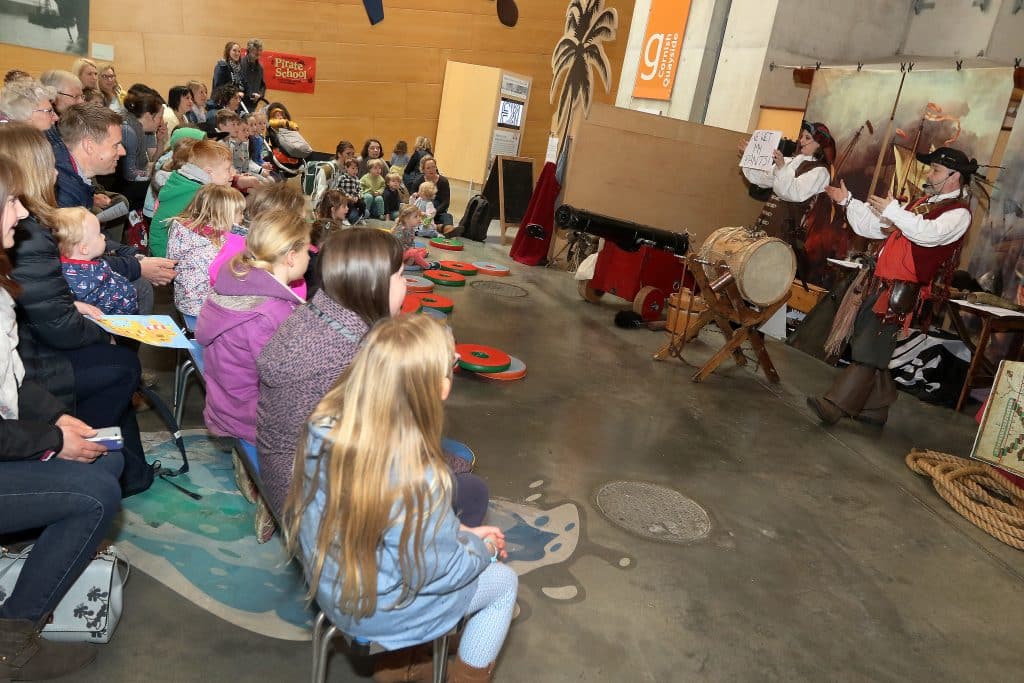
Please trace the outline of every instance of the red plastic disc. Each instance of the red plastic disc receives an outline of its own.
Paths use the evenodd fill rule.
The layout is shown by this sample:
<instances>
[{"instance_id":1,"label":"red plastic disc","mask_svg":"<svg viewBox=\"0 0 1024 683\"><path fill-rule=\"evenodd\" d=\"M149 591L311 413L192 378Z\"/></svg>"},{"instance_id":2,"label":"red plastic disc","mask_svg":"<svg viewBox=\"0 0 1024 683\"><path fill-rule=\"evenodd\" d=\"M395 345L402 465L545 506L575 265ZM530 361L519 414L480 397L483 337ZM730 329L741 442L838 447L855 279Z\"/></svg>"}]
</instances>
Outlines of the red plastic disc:
<instances>
[{"instance_id":1,"label":"red plastic disc","mask_svg":"<svg viewBox=\"0 0 1024 683\"><path fill-rule=\"evenodd\" d=\"M403 301L401 309L401 313L415 313L419 312L422 306L418 297L422 295L414 294L408 294Z\"/></svg>"},{"instance_id":2,"label":"red plastic disc","mask_svg":"<svg viewBox=\"0 0 1024 683\"><path fill-rule=\"evenodd\" d=\"M481 376L490 379L502 381L512 381L521 379L527 375L527 368L525 363L516 357L511 357L511 362L508 369L502 372L488 373L476 373Z\"/></svg>"},{"instance_id":3,"label":"red plastic disc","mask_svg":"<svg viewBox=\"0 0 1024 683\"><path fill-rule=\"evenodd\" d=\"M510 275L510 268L494 263L482 261L478 261L471 264L478 269L479 274L503 277Z\"/></svg>"},{"instance_id":4,"label":"red plastic disc","mask_svg":"<svg viewBox=\"0 0 1024 683\"><path fill-rule=\"evenodd\" d=\"M452 251L461 251L465 248L460 239L454 238L451 239L438 237L430 240L430 245L440 249Z\"/></svg>"},{"instance_id":5,"label":"red plastic disc","mask_svg":"<svg viewBox=\"0 0 1024 683\"><path fill-rule=\"evenodd\" d=\"M433 283L423 277L417 276L405 276L407 291L411 293L428 293L433 291L434 287Z\"/></svg>"},{"instance_id":6,"label":"red plastic disc","mask_svg":"<svg viewBox=\"0 0 1024 683\"><path fill-rule=\"evenodd\" d=\"M464 369L479 373L486 373L503 372L511 366L511 357L499 349L475 344L456 344L456 351L460 357L458 362Z\"/></svg>"},{"instance_id":7,"label":"red plastic disc","mask_svg":"<svg viewBox=\"0 0 1024 683\"><path fill-rule=\"evenodd\" d=\"M465 276L453 272L442 270L427 270L422 273L425 278L432 282L446 286L460 287L465 285Z\"/></svg>"},{"instance_id":8,"label":"red plastic disc","mask_svg":"<svg viewBox=\"0 0 1024 683\"><path fill-rule=\"evenodd\" d=\"M469 263L458 261L440 261L439 263L442 270L449 271L469 276L476 275L478 271L476 267Z\"/></svg>"},{"instance_id":9,"label":"red plastic disc","mask_svg":"<svg viewBox=\"0 0 1024 683\"><path fill-rule=\"evenodd\" d=\"M452 300L446 297L437 294L430 293L426 294L412 294L408 295L406 301L410 298L414 297L421 307L437 310L446 313L453 311L454 304Z\"/></svg>"}]
</instances>

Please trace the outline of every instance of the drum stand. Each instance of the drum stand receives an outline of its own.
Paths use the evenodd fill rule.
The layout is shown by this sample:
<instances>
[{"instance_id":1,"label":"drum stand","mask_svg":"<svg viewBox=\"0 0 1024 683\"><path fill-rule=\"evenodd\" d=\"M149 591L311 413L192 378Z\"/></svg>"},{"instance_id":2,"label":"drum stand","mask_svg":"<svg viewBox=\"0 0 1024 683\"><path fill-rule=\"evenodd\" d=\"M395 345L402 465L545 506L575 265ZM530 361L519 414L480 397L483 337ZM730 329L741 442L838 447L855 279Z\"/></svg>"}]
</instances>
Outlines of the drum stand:
<instances>
[{"instance_id":1,"label":"drum stand","mask_svg":"<svg viewBox=\"0 0 1024 683\"><path fill-rule=\"evenodd\" d=\"M746 365L747 360L740 348L744 341L749 341L768 380L776 384L780 379L764 345L764 335L758 328L778 311L789 299L788 295L777 302L761 309L751 307L741 296L733 277L727 266L719 265L720 276L713 282L709 281L704 269L706 263L696 258L681 256L680 260L691 274L707 306L706 310L699 314L694 334L712 321L721 329L727 341L692 377L693 382L702 382L731 355L739 366ZM654 360L666 360L670 355L682 359L681 353L691 335L688 324L675 326L683 332L671 331L668 343L654 355ZM689 314L681 310L678 315Z\"/></svg>"}]
</instances>

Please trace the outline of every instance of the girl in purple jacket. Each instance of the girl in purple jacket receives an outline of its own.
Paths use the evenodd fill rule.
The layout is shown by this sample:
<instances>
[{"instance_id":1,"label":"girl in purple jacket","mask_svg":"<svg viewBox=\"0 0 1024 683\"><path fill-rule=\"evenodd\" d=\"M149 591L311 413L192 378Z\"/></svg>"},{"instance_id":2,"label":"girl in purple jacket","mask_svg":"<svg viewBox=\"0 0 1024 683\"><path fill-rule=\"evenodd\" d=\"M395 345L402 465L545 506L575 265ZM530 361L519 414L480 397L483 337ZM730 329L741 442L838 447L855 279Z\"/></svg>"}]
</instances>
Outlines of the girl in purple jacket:
<instances>
[{"instance_id":1,"label":"girl in purple jacket","mask_svg":"<svg viewBox=\"0 0 1024 683\"><path fill-rule=\"evenodd\" d=\"M276 210L260 214L251 223L245 250L223 265L211 294L201 309L196 328L196 341L205 347L206 403L204 417L207 427L215 435L232 436L254 442L258 393L257 356L278 327L302 301L288 286L288 282L302 277L309 262L309 226L302 218L291 212Z\"/></svg>"}]
</instances>

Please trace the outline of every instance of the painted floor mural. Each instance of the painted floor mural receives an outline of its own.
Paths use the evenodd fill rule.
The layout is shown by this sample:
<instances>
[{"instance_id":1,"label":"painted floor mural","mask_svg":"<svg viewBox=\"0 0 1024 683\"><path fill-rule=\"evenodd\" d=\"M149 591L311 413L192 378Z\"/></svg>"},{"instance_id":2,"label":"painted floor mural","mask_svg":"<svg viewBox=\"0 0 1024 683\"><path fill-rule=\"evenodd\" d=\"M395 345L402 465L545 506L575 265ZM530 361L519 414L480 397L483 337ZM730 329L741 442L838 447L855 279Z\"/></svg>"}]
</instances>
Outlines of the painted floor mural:
<instances>
[{"instance_id":1,"label":"painted floor mural","mask_svg":"<svg viewBox=\"0 0 1024 683\"><path fill-rule=\"evenodd\" d=\"M199 606L240 627L272 637L289 640L308 640L314 614L305 607L305 585L294 563L287 563L278 535L264 546L257 543L253 534L253 506L244 499L235 486L230 455L203 430L183 430L191 470L173 481L203 497L199 502L159 479L147 494L127 499L113 539L136 567ZM491 501L488 523L501 527L506 535L509 565L521 576L539 570L540 592L551 600L583 600L586 592L568 569L581 540L581 511L577 504L565 501L546 508L541 504L543 481L534 481L520 502L497 499ZM166 431L143 434L147 455L173 468L180 464L180 456ZM633 559L616 550L587 544L588 550L624 570L633 567Z\"/></svg>"}]
</instances>

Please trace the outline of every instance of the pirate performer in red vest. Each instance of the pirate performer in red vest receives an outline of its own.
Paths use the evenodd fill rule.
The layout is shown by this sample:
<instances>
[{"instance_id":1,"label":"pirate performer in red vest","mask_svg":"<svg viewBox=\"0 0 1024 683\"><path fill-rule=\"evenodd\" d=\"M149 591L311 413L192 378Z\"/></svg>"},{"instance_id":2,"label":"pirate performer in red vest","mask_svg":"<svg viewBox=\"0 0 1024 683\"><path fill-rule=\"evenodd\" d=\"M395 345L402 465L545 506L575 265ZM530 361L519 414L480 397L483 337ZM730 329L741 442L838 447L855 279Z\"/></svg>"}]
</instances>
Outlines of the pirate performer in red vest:
<instances>
[{"instance_id":1,"label":"pirate performer in red vest","mask_svg":"<svg viewBox=\"0 0 1024 683\"><path fill-rule=\"evenodd\" d=\"M838 356L849 340L852 360L822 397L808 397L807 404L826 426L848 417L884 426L890 405L897 399L897 391L888 368L900 330L906 331L915 320L926 327L922 309L927 302L945 295L971 221L969 184L978 170L978 161L951 147L941 147L928 154L918 154L916 159L931 166L924 187L926 195L902 208L893 197L870 196L866 202L854 199L843 182L825 190L834 203L846 208L848 223L857 234L872 240L884 240L874 259L869 259L844 297L825 348L831 356Z\"/></svg>"}]
</instances>

